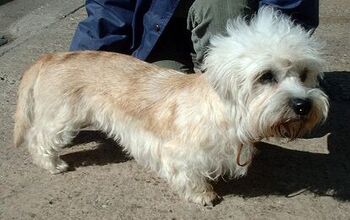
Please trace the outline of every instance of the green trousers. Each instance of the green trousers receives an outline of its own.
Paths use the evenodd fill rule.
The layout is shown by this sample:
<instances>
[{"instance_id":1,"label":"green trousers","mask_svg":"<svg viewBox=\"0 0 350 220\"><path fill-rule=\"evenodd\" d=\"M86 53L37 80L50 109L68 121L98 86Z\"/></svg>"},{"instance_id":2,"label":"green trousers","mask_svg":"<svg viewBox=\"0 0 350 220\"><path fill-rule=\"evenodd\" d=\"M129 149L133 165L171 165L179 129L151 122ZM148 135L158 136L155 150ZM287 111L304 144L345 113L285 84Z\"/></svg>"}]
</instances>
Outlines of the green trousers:
<instances>
[{"instance_id":1,"label":"green trousers","mask_svg":"<svg viewBox=\"0 0 350 220\"><path fill-rule=\"evenodd\" d=\"M181 1L173 17L148 58L147 61L163 67L171 68L180 71L188 73L194 72L194 68L200 69L211 37L216 34L225 34L227 21L230 19L234 19L238 16L249 16L256 12L258 5L258 0L186 0Z\"/></svg>"}]
</instances>

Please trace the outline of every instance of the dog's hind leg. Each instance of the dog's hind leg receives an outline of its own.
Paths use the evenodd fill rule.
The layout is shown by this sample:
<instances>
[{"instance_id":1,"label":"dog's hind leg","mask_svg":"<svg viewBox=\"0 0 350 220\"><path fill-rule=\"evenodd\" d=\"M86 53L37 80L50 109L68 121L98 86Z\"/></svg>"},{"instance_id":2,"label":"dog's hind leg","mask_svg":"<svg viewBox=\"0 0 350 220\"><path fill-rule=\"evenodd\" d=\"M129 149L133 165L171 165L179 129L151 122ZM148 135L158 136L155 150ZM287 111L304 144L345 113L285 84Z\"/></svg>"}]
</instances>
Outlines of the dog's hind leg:
<instances>
[{"instance_id":1,"label":"dog's hind leg","mask_svg":"<svg viewBox=\"0 0 350 220\"><path fill-rule=\"evenodd\" d=\"M27 137L28 143L28 148L33 158L34 163L43 168L49 171L50 173L55 174L63 172L68 169L68 164L61 159L60 159L58 154L60 149L69 144L76 134L70 127L66 126L60 129L52 129L52 127L41 127L33 126L29 132Z\"/></svg>"}]
</instances>

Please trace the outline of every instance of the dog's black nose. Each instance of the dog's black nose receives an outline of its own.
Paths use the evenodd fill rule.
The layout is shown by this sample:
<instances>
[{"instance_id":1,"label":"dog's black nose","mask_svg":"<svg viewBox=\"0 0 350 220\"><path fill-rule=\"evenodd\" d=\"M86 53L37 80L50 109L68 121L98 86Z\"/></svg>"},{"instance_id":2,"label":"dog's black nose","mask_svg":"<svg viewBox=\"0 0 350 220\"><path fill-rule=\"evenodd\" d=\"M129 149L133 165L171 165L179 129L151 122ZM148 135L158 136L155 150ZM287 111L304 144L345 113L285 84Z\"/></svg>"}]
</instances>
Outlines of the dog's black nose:
<instances>
[{"instance_id":1,"label":"dog's black nose","mask_svg":"<svg viewBox=\"0 0 350 220\"><path fill-rule=\"evenodd\" d=\"M310 112L312 105L312 103L310 99L306 98L305 99L299 98L292 98L290 101L290 106L294 111L297 115L302 115L300 116L306 115Z\"/></svg>"}]
</instances>

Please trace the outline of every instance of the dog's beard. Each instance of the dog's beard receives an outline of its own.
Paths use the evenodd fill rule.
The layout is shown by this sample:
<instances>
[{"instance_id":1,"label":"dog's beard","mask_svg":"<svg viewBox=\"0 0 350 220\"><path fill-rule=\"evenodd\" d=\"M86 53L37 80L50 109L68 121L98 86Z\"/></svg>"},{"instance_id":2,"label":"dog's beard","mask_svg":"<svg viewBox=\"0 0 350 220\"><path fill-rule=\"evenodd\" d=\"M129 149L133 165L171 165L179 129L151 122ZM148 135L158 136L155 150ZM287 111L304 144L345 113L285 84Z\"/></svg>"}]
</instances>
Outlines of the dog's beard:
<instances>
[{"instance_id":1,"label":"dog's beard","mask_svg":"<svg viewBox=\"0 0 350 220\"><path fill-rule=\"evenodd\" d=\"M279 137L286 138L293 140L304 135L308 132L305 128L305 123L303 119L290 119L283 122L279 123L275 126L273 126L272 130L273 132L272 133Z\"/></svg>"},{"instance_id":2,"label":"dog's beard","mask_svg":"<svg viewBox=\"0 0 350 220\"><path fill-rule=\"evenodd\" d=\"M290 118L288 118L280 122L276 123L272 130L273 130L273 134L278 137L287 138L290 140L294 140L294 139L302 137L311 132L318 124L322 123L325 119L320 113L322 113L314 109L306 116L298 116Z\"/></svg>"}]
</instances>

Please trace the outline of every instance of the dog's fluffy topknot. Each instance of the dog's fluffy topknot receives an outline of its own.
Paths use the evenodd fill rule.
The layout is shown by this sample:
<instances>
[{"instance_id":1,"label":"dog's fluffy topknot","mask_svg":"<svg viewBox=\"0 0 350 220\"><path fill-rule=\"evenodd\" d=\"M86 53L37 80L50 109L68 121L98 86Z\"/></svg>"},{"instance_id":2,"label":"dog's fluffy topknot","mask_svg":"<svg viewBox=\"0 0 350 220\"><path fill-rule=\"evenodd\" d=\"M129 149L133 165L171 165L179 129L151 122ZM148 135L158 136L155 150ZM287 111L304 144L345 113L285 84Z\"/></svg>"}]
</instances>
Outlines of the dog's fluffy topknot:
<instances>
[{"instance_id":1,"label":"dog's fluffy topknot","mask_svg":"<svg viewBox=\"0 0 350 220\"><path fill-rule=\"evenodd\" d=\"M246 74L249 67L252 62L261 67L259 63L264 64L267 57L279 57L291 60L295 60L296 58L313 60L322 66L323 61L321 57L321 52L322 46L315 37L311 35L312 31L306 31L302 26L295 23L290 17L271 7L265 6L258 10L257 14L249 20L244 17L239 17L233 20L228 21L226 29L227 29L226 35L214 35L210 41L211 46L209 48L202 67L207 73L214 86L218 84L218 80L224 80L227 82L233 82L225 76L233 77L232 71L236 74L242 73Z\"/></svg>"}]
</instances>

